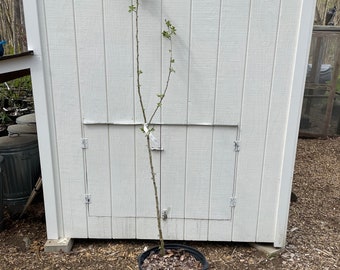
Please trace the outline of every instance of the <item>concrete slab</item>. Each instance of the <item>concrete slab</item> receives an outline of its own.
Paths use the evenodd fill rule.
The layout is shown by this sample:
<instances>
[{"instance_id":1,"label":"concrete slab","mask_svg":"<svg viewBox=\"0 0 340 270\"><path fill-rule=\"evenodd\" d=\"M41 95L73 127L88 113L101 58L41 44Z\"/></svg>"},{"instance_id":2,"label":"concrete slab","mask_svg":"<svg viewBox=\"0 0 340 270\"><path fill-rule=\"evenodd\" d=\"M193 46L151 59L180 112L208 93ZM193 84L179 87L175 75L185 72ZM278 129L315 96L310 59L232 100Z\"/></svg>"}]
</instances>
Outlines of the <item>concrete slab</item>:
<instances>
[{"instance_id":1,"label":"concrete slab","mask_svg":"<svg viewBox=\"0 0 340 270\"><path fill-rule=\"evenodd\" d=\"M61 251L67 253L71 251L73 244L73 239L69 238L61 238L59 239L46 240L48 241L45 243L44 250L46 252L59 252Z\"/></svg>"},{"instance_id":2,"label":"concrete slab","mask_svg":"<svg viewBox=\"0 0 340 270\"><path fill-rule=\"evenodd\" d=\"M269 257L272 257L277 255L284 249L282 248L275 248L272 244L260 243L249 243L249 245L264 253Z\"/></svg>"}]
</instances>

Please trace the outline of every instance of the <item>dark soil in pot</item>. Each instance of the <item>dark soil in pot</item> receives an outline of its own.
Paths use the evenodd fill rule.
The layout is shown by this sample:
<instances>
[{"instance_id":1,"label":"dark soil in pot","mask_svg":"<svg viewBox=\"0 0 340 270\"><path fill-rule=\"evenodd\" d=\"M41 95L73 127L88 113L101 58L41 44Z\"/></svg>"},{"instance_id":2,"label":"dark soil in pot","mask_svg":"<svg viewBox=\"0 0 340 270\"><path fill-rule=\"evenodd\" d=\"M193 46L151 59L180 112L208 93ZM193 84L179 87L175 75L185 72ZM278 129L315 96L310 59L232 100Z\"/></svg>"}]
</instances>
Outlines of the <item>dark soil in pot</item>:
<instances>
[{"instance_id":1,"label":"dark soil in pot","mask_svg":"<svg viewBox=\"0 0 340 270\"><path fill-rule=\"evenodd\" d=\"M162 270L166 269L171 270L171 269L184 270L206 270L210 267L203 254L199 252L199 251L188 246L177 244L165 244L165 255L163 256L159 255L159 247L155 247L148 250L141 254L138 258L138 265L140 270Z\"/></svg>"}]
</instances>

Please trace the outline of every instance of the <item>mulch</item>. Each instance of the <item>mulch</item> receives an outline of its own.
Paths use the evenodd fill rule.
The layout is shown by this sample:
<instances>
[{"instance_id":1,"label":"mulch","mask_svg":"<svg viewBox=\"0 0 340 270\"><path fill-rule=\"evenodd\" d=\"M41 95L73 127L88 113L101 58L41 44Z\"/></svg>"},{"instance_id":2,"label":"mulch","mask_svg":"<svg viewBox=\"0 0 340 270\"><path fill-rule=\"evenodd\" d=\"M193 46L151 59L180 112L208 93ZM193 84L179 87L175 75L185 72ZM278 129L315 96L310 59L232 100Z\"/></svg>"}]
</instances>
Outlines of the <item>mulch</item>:
<instances>
[{"instance_id":1,"label":"mulch","mask_svg":"<svg viewBox=\"0 0 340 270\"><path fill-rule=\"evenodd\" d=\"M299 139L293 184L293 191L296 196L296 201L291 203L287 236L287 245L276 256L270 257L245 243L205 242L184 242L197 249L204 254L210 265L210 269L316 269L335 269L339 268L340 245L340 138L330 138L326 140L313 140ZM5 223L5 230L0 233L0 269L6 270L23 269L107 269L126 270L137 269L137 257L145 248L157 245L155 241L127 240L98 240L88 239L80 240L76 239L72 250L69 254L61 253L46 253L42 251L46 240L46 233L43 203L38 201L31 206L23 219L13 220L6 216Z\"/></svg>"}]
</instances>

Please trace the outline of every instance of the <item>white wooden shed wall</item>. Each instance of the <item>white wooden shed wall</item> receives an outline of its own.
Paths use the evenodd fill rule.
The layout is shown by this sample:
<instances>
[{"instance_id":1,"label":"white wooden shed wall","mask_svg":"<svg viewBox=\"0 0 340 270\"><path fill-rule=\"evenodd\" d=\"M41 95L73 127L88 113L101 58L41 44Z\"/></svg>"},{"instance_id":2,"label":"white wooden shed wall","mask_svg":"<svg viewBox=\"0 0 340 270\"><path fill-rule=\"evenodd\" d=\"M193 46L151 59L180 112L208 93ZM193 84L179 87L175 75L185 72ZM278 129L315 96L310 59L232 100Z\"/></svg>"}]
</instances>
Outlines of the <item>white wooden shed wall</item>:
<instances>
[{"instance_id":1,"label":"white wooden shed wall","mask_svg":"<svg viewBox=\"0 0 340 270\"><path fill-rule=\"evenodd\" d=\"M156 104L156 95L165 81L168 44L161 39L160 33L164 26L164 18L170 19L179 33L174 41L175 74L160 114L156 120L156 134L165 150L156 154L158 175L161 179L161 207L169 210L169 219L163 222L166 239L269 242L277 246L284 246L288 216L290 193L303 89L315 3L309 0L161 0L141 0L142 85L146 87L146 104ZM145 157L143 135L139 130L142 123L134 90L135 75L134 70L133 23L127 0L40 0L24 1L29 48L35 51L35 63L32 72L43 178L48 238L156 238L153 199ZM88 138L88 149L81 149L81 138ZM240 152L234 152L234 141L240 141ZM91 204L85 204L85 194L91 194ZM236 207L230 207L230 198L236 198Z\"/></svg>"}]
</instances>

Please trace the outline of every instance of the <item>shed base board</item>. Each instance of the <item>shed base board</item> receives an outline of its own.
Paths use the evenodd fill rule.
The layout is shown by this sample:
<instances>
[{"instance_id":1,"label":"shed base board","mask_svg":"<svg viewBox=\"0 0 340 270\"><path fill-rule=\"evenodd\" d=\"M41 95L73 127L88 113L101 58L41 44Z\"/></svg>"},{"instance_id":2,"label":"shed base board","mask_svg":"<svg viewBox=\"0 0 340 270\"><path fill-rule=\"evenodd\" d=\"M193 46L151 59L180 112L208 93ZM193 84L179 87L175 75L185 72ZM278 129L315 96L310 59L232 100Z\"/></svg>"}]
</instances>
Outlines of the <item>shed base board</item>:
<instances>
[{"instance_id":1,"label":"shed base board","mask_svg":"<svg viewBox=\"0 0 340 270\"><path fill-rule=\"evenodd\" d=\"M59 238L61 239L57 239L47 240L46 244L45 242L44 251L47 252L61 252L59 251L65 252L67 253L71 251L73 244L73 239L69 238Z\"/></svg>"},{"instance_id":2,"label":"shed base board","mask_svg":"<svg viewBox=\"0 0 340 270\"><path fill-rule=\"evenodd\" d=\"M284 249L282 248L277 248L272 245L274 244L260 243L249 243L249 245L264 253L269 257L272 257L277 255Z\"/></svg>"}]
</instances>

